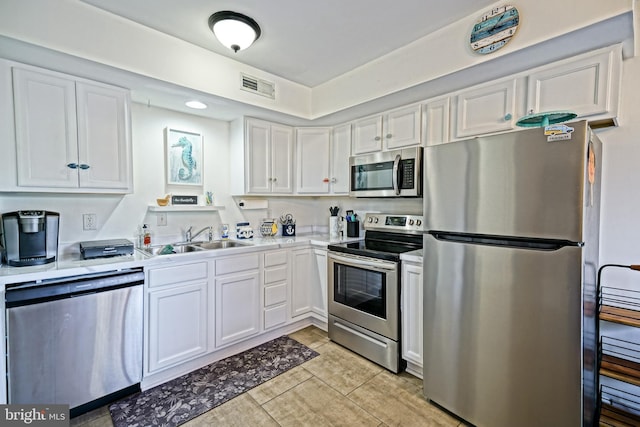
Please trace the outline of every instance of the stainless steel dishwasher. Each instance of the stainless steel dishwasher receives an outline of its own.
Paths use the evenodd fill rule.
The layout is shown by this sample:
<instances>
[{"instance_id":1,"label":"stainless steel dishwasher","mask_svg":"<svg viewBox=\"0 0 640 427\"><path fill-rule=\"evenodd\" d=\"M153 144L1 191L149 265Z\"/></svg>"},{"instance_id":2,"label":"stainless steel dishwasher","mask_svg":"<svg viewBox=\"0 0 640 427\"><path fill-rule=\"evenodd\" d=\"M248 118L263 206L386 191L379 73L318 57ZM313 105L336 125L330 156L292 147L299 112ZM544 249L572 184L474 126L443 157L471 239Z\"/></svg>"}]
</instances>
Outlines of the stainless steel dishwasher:
<instances>
[{"instance_id":1,"label":"stainless steel dishwasher","mask_svg":"<svg viewBox=\"0 0 640 427\"><path fill-rule=\"evenodd\" d=\"M6 310L8 381L8 399L11 404L69 404L72 417L138 390L142 374L142 342L144 273L141 268L97 273L33 282L7 285L5 294Z\"/></svg>"}]
</instances>

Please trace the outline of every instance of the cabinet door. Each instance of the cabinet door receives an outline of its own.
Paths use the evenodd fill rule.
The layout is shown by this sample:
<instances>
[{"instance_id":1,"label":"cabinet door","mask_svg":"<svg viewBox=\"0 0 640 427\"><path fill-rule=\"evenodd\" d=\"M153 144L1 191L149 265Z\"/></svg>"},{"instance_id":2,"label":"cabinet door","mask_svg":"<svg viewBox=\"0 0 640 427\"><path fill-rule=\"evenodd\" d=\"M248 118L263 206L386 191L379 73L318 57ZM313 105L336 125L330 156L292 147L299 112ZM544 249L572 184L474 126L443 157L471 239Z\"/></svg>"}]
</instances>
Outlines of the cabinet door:
<instances>
[{"instance_id":1,"label":"cabinet door","mask_svg":"<svg viewBox=\"0 0 640 427\"><path fill-rule=\"evenodd\" d=\"M448 142L449 140L449 124L450 98L448 97L428 101L423 107L424 127L423 125L425 146L430 146Z\"/></svg>"},{"instance_id":2,"label":"cabinet door","mask_svg":"<svg viewBox=\"0 0 640 427\"><path fill-rule=\"evenodd\" d=\"M420 104L407 107L391 111L385 115L385 119L383 125L383 129L385 145L386 149L393 149L410 146L421 145L421 125Z\"/></svg>"},{"instance_id":3,"label":"cabinet door","mask_svg":"<svg viewBox=\"0 0 640 427\"><path fill-rule=\"evenodd\" d=\"M455 138L461 138L490 133L510 130L514 128L515 124L514 114L516 89L516 79L509 79L493 84L474 88L460 93L454 98L456 115L455 122Z\"/></svg>"},{"instance_id":4,"label":"cabinet door","mask_svg":"<svg viewBox=\"0 0 640 427\"><path fill-rule=\"evenodd\" d=\"M294 143L293 134L293 128L287 126L272 124L271 129L271 181L271 189L273 193L293 193L293 188Z\"/></svg>"},{"instance_id":5,"label":"cabinet door","mask_svg":"<svg viewBox=\"0 0 640 427\"><path fill-rule=\"evenodd\" d=\"M330 150L330 192L334 194L348 194L349 190L349 159L351 147L351 125L348 124L336 127L332 130L332 134Z\"/></svg>"},{"instance_id":6,"label":"cabinet door","mask_svg":"<svg viewBox=\"0 0 640 427\"><path fill-rule=\"evenodd\" d=\"M382 150L382 116L376 116L359 120L354 123L354 130L353 153L356 154L360 154L374 152Z\"/></svg>"},{"instance_id":7,"label":"cabinet door","mask_svg":"<svg viewBox=\"0 0 640 427\"><path fill-rule=\"evenodd\" d=\"M13 68L17 152L18 186L73 188L78 187L78 171L66 165L76 165L78 160L75 85L73 80L29 70Z\"/></svg>"},{"instance_id":8,"label":"cabinet door","mask_svg":"<svg viewBox=\"0 0 640 427\"><path fill-rule=\"evenodd\" d=\"M215 338L217 348L229 344L258 333L260 329L260 319L262 311L260 304L260 292L259 271L251 272L220 277L215 279L215 299L216 331Z\"/></svg>"},{"instance_id":9,"label":"cabinet door","mask_svg":"<svg viewBox=\"0 0 640 427\"><path fill-rule=\"evenodd\" d=\"M328 302L327 283L327 250L323 249L313 249L313 258L311 267L312 269L312 287L310 292L313 311L323 317L327 319L327 306Z\"/></svg>"},{"instance_id":10,"label":"cabinet door","mask_svg":"<svg viewBox=\"0 0 640 427\"><path fill-rule=\"evenodd\" d=\"M405 360L415 363L422 367L423 337L422 331L423 329L423 308L422 292L423 288L422 277L422 266L417 264L403 263L402 270L402 355Z\"/></svg>"},{"instance_id":11,"label":"cabinet door","mask_svg":"<svg viewBox=\"0 0 640 427\"><path fill-rule=\"evenodd\" d=\"M620 50L610 50L590 57L574 60L529 74L527 97L527 112L537 112L567 110L575 112L580 118L610 113L614 116L617 112L617 91L618 86L613 76L617 76L613 66L616 61L615 55L621 56Z\"/></svg>"},{"instance_id":12,"label":"cabinet door","mask_svg":"<svg viewBox=\"0 0 640 427\"><path fill-rule=\"evenodd\" d=\"M296 191L299 193L328 193L329 189L330 128L305 128L296 130L296 166L297 172Z\"/></svg>"},{"instance_id":13,"label":"cabinet door","mask_svg":"<svg viewBox=\"0 0 640 427\"><path fill-rule=\"evenodd\" d=\"M128 92L122 89L78 82L76 86L76 91L78 122L78 130L79 176L80 186L84 187L131 190L132 169L131 164L131 149L128 132Z\"/></svg>"},{"instance_id":14,"label":"cabinet door","mask_svg":"<svg viewBox=\"0 0 640 427\"><path fill-rule=\"evenodd\" d=\"M193 358L207 352L207 281L200 281L195 283L149 292L149 316L148 320L149 372L153 372Z\"/></svg>"},{"instance_id":15,"label":"cabinet door","mask_svg":"<svg viewBox=\"0 0 640 427\"><path fill-rule=\"evenodd\" d=\"M245 172L247 176L247 187L245 190L249 193L269 193L271 190L271 159L270 136L271 128L270 123L257 120L247 120L245 133L246 147L246 165Z\"/></svg>"},{"instance_id":16,"label":"cabinet door","mask_svg":"<svg viewBox=\"0 0 640 427\"><path fill-rule=\"evenodd\" d=\"M291 292L291 316L293 317L308 313L312 310L311 304L311 257L312 253L310 249L292 251L292 280L290 288Z\"/></svg>"}]
</instances>

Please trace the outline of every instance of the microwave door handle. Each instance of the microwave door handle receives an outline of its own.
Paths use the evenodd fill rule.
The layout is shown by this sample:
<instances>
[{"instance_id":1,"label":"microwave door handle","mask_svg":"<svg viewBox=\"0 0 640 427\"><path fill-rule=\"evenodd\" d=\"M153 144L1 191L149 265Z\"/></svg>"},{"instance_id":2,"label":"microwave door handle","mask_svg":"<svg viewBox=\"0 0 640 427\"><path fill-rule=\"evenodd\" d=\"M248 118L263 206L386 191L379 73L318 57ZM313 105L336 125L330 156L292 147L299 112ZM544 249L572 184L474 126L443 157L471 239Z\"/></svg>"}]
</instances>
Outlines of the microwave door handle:
<instances>
[{"instance_id":1,"label":"microwave door handle","mask_svg":"<svg viewBox=\"0 0 640 427\"><path fill-rule=\"evenodd\" d=\"M399 169L401 157L398 153L395 158L394 162L393 171L393 176L392 185L396 195L400 195L399 178L399 173L400 167Z\"/></svg>"}]
</instances>

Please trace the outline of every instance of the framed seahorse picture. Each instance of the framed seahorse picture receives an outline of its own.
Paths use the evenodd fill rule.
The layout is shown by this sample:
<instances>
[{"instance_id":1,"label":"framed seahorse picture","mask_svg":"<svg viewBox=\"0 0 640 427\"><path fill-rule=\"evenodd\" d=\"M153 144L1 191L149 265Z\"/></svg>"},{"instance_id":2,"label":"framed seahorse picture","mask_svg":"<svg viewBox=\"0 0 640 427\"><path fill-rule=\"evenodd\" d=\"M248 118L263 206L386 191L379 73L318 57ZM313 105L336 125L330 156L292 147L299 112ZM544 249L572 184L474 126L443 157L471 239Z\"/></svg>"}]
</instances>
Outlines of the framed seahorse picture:
<instances>
[{"instance_id":1,"label":"framed seahorse picture","mask_svg":"<svg viewBox=\"0 0 640 427\"><path fill-rule=\"evenodd\" d=\"M166 172L167 184L172 185L184 185L203 186L203 171L202 166L203 152L202 135L198 133L175 129L167 127L165 130L166 148Z\"/></svg>"}]
</instances>

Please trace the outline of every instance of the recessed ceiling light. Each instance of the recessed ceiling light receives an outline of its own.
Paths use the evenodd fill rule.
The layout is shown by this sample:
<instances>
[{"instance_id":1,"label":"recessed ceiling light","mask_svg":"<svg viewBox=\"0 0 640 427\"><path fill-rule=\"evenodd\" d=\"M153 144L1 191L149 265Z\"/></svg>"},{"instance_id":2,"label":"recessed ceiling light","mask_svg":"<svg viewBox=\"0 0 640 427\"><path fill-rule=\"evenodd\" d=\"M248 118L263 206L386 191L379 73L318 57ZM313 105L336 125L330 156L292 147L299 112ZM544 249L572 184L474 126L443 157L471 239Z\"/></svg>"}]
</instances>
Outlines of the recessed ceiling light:
<instances>
[{"instance_id":1,"label":"recessed ceiling light","mask_svg":"<svg viewBox=\"0 0 640 427\"><path fill-rule=\"evenodd\" d=\"M207 107L208 106L204 103L196 100L193 100L185 102L185 105L190 108L197 109L206 109Z\"/></svg>"}]
</instances>

